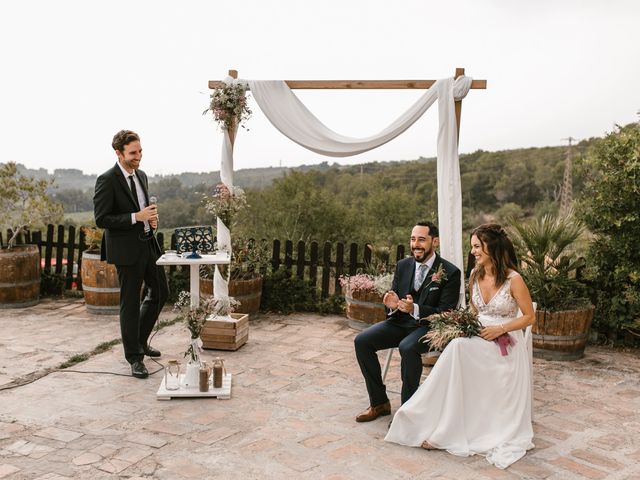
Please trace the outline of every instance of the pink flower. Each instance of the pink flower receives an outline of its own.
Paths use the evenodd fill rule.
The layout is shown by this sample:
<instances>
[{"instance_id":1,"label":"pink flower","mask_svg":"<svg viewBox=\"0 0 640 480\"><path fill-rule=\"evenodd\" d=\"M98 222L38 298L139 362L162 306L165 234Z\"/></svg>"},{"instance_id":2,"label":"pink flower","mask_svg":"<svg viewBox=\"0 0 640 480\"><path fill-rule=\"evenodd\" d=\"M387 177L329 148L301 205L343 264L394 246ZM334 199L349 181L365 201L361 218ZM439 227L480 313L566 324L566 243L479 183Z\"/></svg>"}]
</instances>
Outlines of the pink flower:
<instances>
[{"instance_id":1,"label":"pink flower","mask_svg":"<svg viewBox=\"0 0 640 480\"><path fill-rule=\"evenodd\" d=\"M445 270L444 269L442 264L440 264L437 270L431 277L431 283L438 284L447 279L447 275Z\"/></svg>"}]
</instances>

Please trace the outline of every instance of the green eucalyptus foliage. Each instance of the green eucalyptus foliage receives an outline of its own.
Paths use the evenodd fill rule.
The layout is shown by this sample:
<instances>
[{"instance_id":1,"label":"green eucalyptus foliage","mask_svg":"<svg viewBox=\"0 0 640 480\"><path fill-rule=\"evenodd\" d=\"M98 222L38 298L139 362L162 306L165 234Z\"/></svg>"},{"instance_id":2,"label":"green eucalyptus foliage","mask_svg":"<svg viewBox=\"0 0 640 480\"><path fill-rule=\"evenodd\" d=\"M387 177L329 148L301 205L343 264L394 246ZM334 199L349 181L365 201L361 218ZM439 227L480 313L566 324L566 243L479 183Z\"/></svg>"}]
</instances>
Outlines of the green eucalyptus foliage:
<instances>
[{"instance_id":1,"label":"green eucalyptus foliage","mask_svg":"<svg viewBox=\"0 0 640 480\"><path fill-rule=\"evenodd\" d=\"M588 265L587 274L594 289L597 307L594 325L601 330L640 330L640 199L640 125L632 124L616 130L597 143L582 165L585 178L584 194L577 207L578 214L594 235L588 251L587 261Z\"/></svg>"}]
</instances>

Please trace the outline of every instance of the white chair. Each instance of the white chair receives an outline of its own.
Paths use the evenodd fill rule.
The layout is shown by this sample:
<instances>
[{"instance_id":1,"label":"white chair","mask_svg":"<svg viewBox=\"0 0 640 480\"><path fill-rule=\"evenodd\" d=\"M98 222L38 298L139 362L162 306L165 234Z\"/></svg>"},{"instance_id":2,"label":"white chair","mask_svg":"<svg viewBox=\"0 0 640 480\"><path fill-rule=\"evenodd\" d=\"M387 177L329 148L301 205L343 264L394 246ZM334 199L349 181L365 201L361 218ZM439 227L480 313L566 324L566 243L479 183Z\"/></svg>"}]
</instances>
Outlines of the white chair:
<instances>
[{"instance_id":1,"label":"white chair","mask_svg":"<svg viewBox=\"0 0 640 480\"><path fill-rule=\"evenodd\" d=\"M533 422L533 409L533 357L532 334L532 325L528 325L524 330L524 340L526 347L529 359L530 373L530 379L531 401L531 418ZM533 301L534 316L537 309L537 303ZM518 316L523 316L519 309Z\"/></svg>"}]
</instances>

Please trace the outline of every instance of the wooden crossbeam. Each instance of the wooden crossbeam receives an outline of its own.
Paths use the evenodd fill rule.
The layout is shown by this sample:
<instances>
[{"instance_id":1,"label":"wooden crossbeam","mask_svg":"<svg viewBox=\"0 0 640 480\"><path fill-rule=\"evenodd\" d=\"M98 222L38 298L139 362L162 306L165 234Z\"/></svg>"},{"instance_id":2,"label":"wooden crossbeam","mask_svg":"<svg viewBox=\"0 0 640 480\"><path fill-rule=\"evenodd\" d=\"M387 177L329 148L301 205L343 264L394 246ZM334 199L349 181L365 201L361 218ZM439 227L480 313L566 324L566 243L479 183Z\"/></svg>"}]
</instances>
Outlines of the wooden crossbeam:
<instances>
[{"instance_id":1,"label":"wooden crossbeam","mask_svg":"<svg viewBox=\"0 0 640 480\"><path fill-rule=\"evenodd\" d=\"M437 81L435 80L284 80L290 89L428 89ZM458 139L459 139L462 100L456 100L454 105L457 125ZM470 89L487 89L487 80L473 80ZM225 86L224 82L211 80L207 83L210 89L219 88ZM454 79L464 75L466 69L462 68L456 68ZM235 139L236 128L234 127L229 130L232 146ZM235 79L239 78L237 70L229 70L229 76Z\"/></svg>"},{"instance_id":2,"label":"wooden crossbeam","mask_svg":"<svg viewBox=\"0 0 640 480\"><path fill-rule=\"evenodd\" d=\"M292 89L390 89L429 89L437 80L285 80L285 83ZM472 80L471 89L487 89L487 80ZM209 80L208 85L210 89L218 88L223 86L225 82Z\"/></svg>"}]
</instances>

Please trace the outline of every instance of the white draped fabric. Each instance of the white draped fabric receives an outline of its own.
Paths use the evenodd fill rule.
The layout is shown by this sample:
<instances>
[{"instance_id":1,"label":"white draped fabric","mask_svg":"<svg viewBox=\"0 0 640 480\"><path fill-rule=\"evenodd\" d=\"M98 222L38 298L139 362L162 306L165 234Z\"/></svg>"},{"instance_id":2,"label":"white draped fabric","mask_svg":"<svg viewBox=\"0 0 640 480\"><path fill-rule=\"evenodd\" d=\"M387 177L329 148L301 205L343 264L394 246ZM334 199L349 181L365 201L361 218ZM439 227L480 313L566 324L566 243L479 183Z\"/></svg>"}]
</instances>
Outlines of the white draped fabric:
<instances>
[{"instance_id":1,"label":"white draped fabric","mask_svg":"<svg viewBox=\"0 0 640 480\"><path fill-rule=\"evenodd\" d=\"M293 141L310 150L326 156L341 157L359 154L383 145L407 130L438 98L439 126L437 149L438 220L440 231L440 253L463 271L462 234L462 206L457 141L457 131L454 102L465 97L471 87L472 78L463 76L456 79L451 78L439 80L402 115L376 135L361 139L347 137L331 130L312 114L289 88L284 81L248 81L251 91L258 104L267 117L278 130ZM223 162L227 156L232 158L230 143L227 149L225 134L225 146L223 146ZM460 301L464 305L464 291L461 285Z\"/></svg>"},{"instance_id":2,"label":"white draped fabric","mask_svg":"<svg viewBox=\"0 0 640 480\"><path fill-rule=\"evenodd\" d=\"M224 136L221 154L221 166L220 170L221 182L225 185L232 191L233 183L233 145L228 130L223 128ZM219 217L216 221L216 237L218 245L218 250L224 250L228 251L230 256L232 255L231 242L229 226L225 225ZM213 283L214 287L215 298L223 298L228 297L228 282L221 274L217 266L215 266ZM241 82L229 76L223 80L227 84Z\"/></svg>"}]
</instances>

